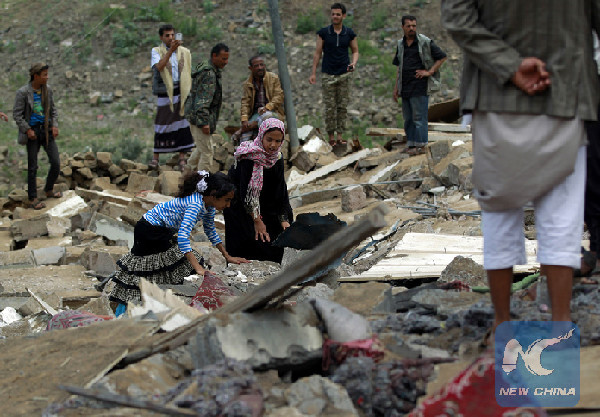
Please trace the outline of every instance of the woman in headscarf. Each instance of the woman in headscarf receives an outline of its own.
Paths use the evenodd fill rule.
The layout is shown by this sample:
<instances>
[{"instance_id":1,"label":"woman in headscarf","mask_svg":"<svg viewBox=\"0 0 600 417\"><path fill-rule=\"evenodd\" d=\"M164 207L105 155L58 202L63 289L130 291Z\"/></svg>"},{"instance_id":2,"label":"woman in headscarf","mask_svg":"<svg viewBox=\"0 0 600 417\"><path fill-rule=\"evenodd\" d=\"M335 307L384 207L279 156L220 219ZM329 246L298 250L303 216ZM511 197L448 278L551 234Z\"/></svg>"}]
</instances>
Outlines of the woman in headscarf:
<instances>
[{"instance_id":1,"label":"woman in headscarf","mask_svg":"<svg viewBox=\"0 0 600 417\"><path fill-rule=\"evenodd\" d=\"M283 230L290 226L293 219L293 215L288 196L287 187L284 176L284 163L280 150L283 143L285 130L283 122L275 118L269 118L260 125L258 136L252 141L242 142L235 152L235 164L229 171L229 177L236 187L236 197L229 208L224 210L227 250L232 255L257 260L266 260L281 263L284 250L271 244Z\"/></svg>"},{"instance_id":2,"label":"woman in headscarf","mask_svg":"<svg viewBox=\"0 0 600 417\"><path fill-rule=\"evenodd\" d=\"M170 284L175 285L183 283L184 277L194 274L203 275L205 271L202 256L191 247L190 238L191 232L198 221L202 222L205 233L210 241L222 254L227 262L239 264L248 261L230 255L225 249L214 225L215 212L228 208L234 197L234 186L226 175L222 173L209 174L207 171L191 172L185 176L176 198L157 205L143 215L136 225L134 231L134 244L130 252L117 261L118 269L112 279L116 285L109 296L111 300L119 304L116 312L117 316L125 312L127 301L141 302L139 286L140 278L159 284Z\"/></svg>"}]
</instances>

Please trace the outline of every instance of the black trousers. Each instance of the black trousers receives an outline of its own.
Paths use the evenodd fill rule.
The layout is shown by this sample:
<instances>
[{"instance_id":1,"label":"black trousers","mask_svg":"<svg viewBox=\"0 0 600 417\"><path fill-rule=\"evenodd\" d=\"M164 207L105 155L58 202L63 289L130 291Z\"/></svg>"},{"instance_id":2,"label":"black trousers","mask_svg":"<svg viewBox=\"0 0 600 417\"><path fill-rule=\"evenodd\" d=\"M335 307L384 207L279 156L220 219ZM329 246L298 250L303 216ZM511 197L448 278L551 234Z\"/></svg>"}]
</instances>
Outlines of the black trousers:
<instances>
[{"instance_id":1,"label":"black trousers","mask_svg":"<svg viewBox=\"0 0 600 417\"><path fill-rule=\"evenodd\" d=\"M38 166L38 154L41 147L43 147L48 157L50 163L50 167L45 184L44 191L48 192L52 191L56 181L60 172L60 159L57 146L51 131L51 127L49 127L48 138L47 142L45 132L43 125L31 126L37 136L35 140L28 139L27 145L28 167L28 196L29 200L33 200L37 198L37 186L36 181Z\"/></svg>"},{"instance_id":2,"label":"black trousers","mask_svg":"<svg viewBox=\"0 0 600 417\"><path fill-rule=\"evenodd\" d=\"M587 157L587 172L584 213L584 219L590 233L590 247L591 251L598 251L600 248L600 121L594 122L586 122L586 129L588 138ZM600 109L598 115L600 118Z\"/></svg>"}]
</instances>

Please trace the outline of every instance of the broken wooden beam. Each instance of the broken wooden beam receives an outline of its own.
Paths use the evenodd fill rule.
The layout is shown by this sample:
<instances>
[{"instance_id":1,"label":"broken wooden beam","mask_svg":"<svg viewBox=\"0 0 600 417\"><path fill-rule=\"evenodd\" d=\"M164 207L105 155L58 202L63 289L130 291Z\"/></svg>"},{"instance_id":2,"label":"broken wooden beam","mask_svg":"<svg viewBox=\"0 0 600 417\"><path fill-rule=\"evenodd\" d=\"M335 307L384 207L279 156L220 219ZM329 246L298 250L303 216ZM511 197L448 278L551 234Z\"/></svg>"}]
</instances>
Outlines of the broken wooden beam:
<instances>
[{"instance_id":1,"label":"broken wooden beam","mask_svg":"<svg viewBox=\"0 0 600 417\"><path fill-rule=\"evenodd\" d=\"M187 325L167 334L149 345L132 352L123 360L124 364L134 363L154 354L174 349L186 343L196 331L197 327L215 314L231 314L239 312L255 310L263 306L274 298L283 294L286 290L312 276L334 262L343 254L368 237L372 235L386 225L385 216L388 210L385 204L381 204L350 226L342 229L303 256L299 258L282 271L274 276L252 291L211 313L197 318Z\"/></svg>"},{"instance_id":2,"label":"broken wooden beam","mask_svg":"<svg viewBox=\"0 0 600 417\"><path fill-rule=\"evenodd\" d=\"M95 390L88 390L76 387L59 385L59 388L72 394L111 404L132 408L149 410L166 415L181 417L193 416L197 417L199 414L191 410L169 407L150 401L135 398L108 392L102 392Z\"/></svg>"},{"instance_id":3,"label":"broken wooden beam","mask_svg":"<svg viewBox=\"0 0 600 417\"><path fill-rule=\"evenodd\" d=\"M288 189L289 191L295 187L311 183L313 181L345 167L351 164L376 152L374 149L364 149L358 152L353 153L334 162L292 180L287 183Z\"/></svg>"}]
</instances>

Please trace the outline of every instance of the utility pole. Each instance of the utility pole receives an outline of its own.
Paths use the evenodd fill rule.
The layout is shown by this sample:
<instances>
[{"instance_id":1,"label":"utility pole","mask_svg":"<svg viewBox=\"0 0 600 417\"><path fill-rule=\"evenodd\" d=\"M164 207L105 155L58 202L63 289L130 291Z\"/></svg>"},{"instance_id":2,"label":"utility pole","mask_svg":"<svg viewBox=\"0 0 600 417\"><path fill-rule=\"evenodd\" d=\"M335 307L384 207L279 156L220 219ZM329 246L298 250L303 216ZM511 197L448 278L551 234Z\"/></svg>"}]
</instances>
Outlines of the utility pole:
<instances>
[{"instance_id":1,"label":"utility pole","mask_svg":"<svg viewBox=\"0 0 600 417\"><path fill-rule=\"evenodd\" d=\"M278 61L278 67L279 75L284 93L284 98L287 126L288 133L290 138L290 146L292 154L298 149L299 145L297 130L295 109L292 98L292 93L290 76L288 71L286 53L284 44L283 33L278 7L278 0L268 0L271 22L273 38L275 45L276 54Z\"/></svg>"}]
</instances>

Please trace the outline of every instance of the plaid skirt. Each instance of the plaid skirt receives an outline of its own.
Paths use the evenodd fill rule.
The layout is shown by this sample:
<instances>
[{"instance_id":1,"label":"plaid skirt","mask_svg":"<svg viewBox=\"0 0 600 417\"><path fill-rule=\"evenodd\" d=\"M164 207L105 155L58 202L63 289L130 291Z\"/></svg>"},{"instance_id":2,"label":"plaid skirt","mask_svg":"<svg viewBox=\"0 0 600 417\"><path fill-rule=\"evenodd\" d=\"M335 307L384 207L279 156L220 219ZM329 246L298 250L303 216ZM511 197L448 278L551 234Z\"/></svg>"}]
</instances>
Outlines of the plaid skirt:
<instances>
[{"instance_id":1,"label":"plaid skirt","mask_svg":"<svg viewBox=\"0 0 600 417\"><path fill-rule=\"evenodd\" d=\"M177 285L182 284L185 277L195 273L194 269L179 248L174 238L174 231L165 227L154 226L142 218L136 225L134 231L134 245L130 252L122 257L117 263L118 269L112 279L116 285L111 292L109 300L124 304L130 301L141 303L141 294L139 289L140 277L156 284ZM197 251L191 250L202 266L205 261Z\"/></svg>"}]
</instances>

